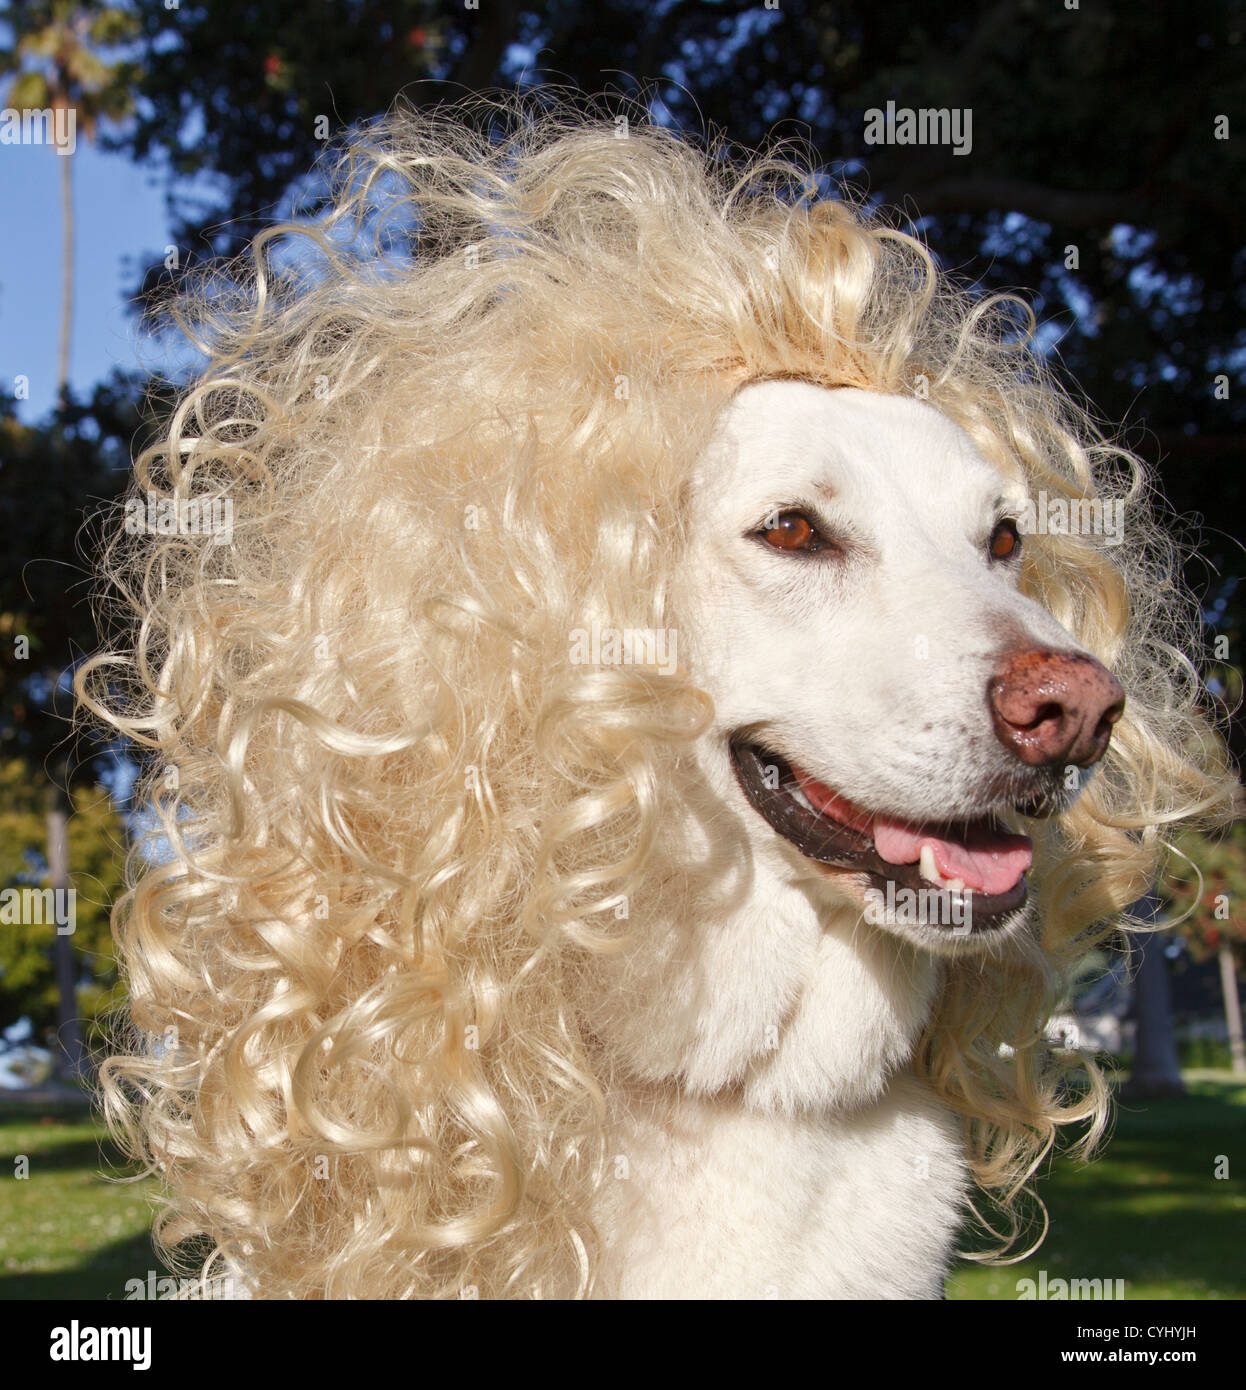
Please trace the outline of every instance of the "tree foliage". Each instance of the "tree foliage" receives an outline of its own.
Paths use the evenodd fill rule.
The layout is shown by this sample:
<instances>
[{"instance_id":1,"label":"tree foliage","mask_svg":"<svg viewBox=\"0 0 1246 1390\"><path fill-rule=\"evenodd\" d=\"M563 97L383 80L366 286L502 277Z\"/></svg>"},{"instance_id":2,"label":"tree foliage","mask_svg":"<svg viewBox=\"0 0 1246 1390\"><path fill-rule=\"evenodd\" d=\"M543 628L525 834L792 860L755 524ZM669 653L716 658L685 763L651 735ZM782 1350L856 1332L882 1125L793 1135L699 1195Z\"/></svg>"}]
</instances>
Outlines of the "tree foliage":
<instances>
[{"instance_id":1,"label":"tree foliage","mask_svg":"<svg viewBox=\"0 0 1246 1390\"><path fill-rule=\"evenodd\" d=\"M0 754L21 757L34 772L45 774L54 762L67 761L70 773L94 781L87 750L76 749L70 739L71 701L66 673L99 641L92 605L92 559L85 519L118 495L128 479L132 443L153 421L155 408L141 383L119 376L97 387L89 401L66 405L47 425L31 426L17 421L12 401L0 400L0 528L16 542L0 547Z\"/></svg>"},{"instance_id":2,"label":"tree foliage","mask_svg":"<svg viewBox=\"0 0 1246 1390\"><path fill-rule=\"evenodd\" d=\"M139 69L135 60L123 56L111 62L106 55L137 36L137 17L127 9L86 0L26 0L0 7L0 21L11 27L13 35L9 48L0 51L0 72L16 73L7 91L7 105L17 108L72 108L84 135L94 139L101 120L120 121L131 113Z\"/></svg>"},{"instance_id":3,"label":"tree foliage","mask_svg":"<svg viewBox=\"0 0 1246 1390\"><path fill-rule=\"evenodd\" d=\"M108 921L110 907L121 887L125 839L123 822L106 789L97 785L74 788L68 828L72 887L76 894L76 919L73 941L79 972L77 995L78 1015L85 1021L88 1046L98 1042L101 1018L121 997ZM57 1021L57 991L52 954L57 930L55 924L0 922L0 1030L27 1016L39 1041L53 1048ZM0 890L46 886L44 803L36 771L19 758L0 760Z\"/></svg>"},{"instance_id":4,"label":"tree foliage","mask_svg":"<svg viewBox=\"0 0 1246 1390\"><path fill-rule=\"evenodd\" d=\"M1166 895L1173 916L1186 918L1175 929L1183 936L1195 960L1205 960L1215 955L1224 943L1231 947L1239 972L1246 967L1246 821L1240 821L1219 839L1187 832L1177 838L1172 866L1165 880Z\"/></svg>"}]
</instances>

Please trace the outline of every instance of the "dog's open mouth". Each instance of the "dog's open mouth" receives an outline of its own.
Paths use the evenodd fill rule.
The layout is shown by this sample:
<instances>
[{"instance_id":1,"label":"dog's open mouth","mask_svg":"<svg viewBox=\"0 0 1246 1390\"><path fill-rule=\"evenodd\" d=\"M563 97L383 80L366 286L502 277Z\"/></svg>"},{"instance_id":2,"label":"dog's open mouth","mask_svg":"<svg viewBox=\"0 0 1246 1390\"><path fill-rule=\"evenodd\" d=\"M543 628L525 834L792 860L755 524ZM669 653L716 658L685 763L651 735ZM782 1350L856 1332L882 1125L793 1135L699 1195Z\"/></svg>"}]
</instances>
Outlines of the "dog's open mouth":
<instances>
[{"instance_id":1,"label":"dog's open mouth","mask_svg":"<svg viewBox=\"0 0 1246 1390\"><path fill-rule=\"evenodd\" d=\"M731 742L731 754L739 782L750 803L768 824L806 857L827 866L868 874L881 892L890 889L892 902L898 890L942 897L949 911L921 919L938 925L955 922L968 932L989 928L1024 904L1027 893L1025 874L1033 859L1032 840L1013 832L992 816L951 823L911 824L862 809L775 753L740 739Z\"/></svg>"}]
</instances>

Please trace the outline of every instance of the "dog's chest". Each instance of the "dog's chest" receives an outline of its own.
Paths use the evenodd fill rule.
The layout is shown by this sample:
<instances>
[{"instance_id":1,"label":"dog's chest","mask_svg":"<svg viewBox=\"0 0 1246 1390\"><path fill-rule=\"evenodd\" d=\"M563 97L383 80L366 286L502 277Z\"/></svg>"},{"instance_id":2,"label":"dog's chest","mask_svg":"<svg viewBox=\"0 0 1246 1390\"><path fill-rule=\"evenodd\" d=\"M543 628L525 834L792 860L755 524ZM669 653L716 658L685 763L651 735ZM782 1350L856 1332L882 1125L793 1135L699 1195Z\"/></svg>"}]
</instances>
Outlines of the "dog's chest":
<instances>
[{"instance_id":1,"label":"dog's chest","mask_svg":"<svg viewBox=\"0 0 1246 1390\"><path fill-rule=\"evenodd\" d=\"M850 1115L789 1118L752 1112L720 1102L687 1100L630 1106L620 1126L614 1169L599 1200L598 1221L606 1251L597 1295L626 1298L938 1298L953 1248L967 1183L959 1123L919 1081L897 1079L877 1106Z\"/></svg>"}]
</instances>

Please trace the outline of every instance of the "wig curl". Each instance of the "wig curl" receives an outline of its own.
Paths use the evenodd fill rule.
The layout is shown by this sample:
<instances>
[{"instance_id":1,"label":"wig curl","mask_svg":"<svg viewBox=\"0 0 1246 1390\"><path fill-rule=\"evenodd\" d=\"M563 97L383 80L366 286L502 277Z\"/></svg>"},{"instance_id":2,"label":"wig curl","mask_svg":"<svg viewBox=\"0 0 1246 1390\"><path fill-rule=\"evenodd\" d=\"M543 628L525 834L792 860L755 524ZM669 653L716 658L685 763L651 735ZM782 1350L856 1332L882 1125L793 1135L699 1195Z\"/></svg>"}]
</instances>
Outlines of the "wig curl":
<instances>
[{"instance_id":1,"label":"wig curl","mask_svg":"<svg viewBox=\"0 0 1246 1390\"><path fill-rule=\"evenodd\" d=\"M687 481L724 406L743 383L777 376L924 398L966 430L995 466L1053 498L1123 498L1129 525L1119 547L1090 534L1028 537L1023 587L1120 677L1128 703L1101 770L1039 846L1040 951L951 960L913 1066L962 1117L976 1182L1007 1215L1062 1123L1103 1124L1106 1087L1084 1060L1050 1046L1042 1033L1066 974L1151 884L1167 825L1222 814L1234 779L1199 701L1197 610L1177 590L1174 547L1152 519L1147 472L1055 382L1016 300L976 295L941 272L922 244L818 181L795 154L743 155L600 111L511 104L394 116L354 134L327 170L329 212L261 234L245 262L203 277L179 310L210 363L137 462L133 499L229 504L233 537L117 525L105 563L125 617L112 644L79 673L80 700L148 757L139 795L150 822L113 919L134 1025L100 1072L109 1124L168 1188L156 1236L171 1261L238 1270L261 1297L563 1296L592 1292L600 1247L589 1209L604 1172L606 1074L577 990L586 959L618 948L625 930L610 905L674 872L662 828L678 811L679 772L710 715L694 669L660 677L641 665L590 670L569 660L568 633L592 625L678 629L676 571L685 541Z\"/></svg>"}]
</instances>

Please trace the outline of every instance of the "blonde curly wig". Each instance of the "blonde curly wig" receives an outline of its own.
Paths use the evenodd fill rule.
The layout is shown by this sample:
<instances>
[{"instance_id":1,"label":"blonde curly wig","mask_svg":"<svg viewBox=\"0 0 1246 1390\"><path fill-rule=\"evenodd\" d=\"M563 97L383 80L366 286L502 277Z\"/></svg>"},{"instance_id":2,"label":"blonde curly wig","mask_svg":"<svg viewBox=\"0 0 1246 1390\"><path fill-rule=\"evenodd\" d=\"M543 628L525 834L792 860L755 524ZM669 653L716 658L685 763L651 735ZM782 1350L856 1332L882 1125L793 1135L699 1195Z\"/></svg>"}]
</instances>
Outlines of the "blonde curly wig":
<instances>
[{"instance_id":1,"label":"blonde curly wig","mask_svg":"<svg viewBox=\"0 0 1246 1390\"><path fill-rule=\"evenodd\" d=\"M1123 497L1130 520L1124 545L1064 534L1028 537L1023 587L1122 680L1128 705L1101 771L1059 824L1038 829L1042 951L948 960L933 1016L912 1063L963 1120L974 1176L1006 1221L1061 1123L1103 1124L1107 1090L1091 1065L1046 1043L1042 1030L1069 969L1149 886L1170 823L1221 814L1234 779L1200 704L1196 610L1176 589L1174 546L1150 519L1148 476L1054 381L1034 346L1028 309L955 286L919 242L818 185L797 155L740 156L600 111L509 102L426 115L403 111L354 135L329 170L332 210L318 221L264 232L245 263L204 278L181 310L210 363L137 463L133 497L229 504L232 538L117 523L105 563L125 623L78 677L81 703L149 755L140 797L151 819L113 923L128 982L132 1028L100 1073L113 1131L168 1187L157 1240L181 1267L238 1269L262 1297L560 1296L592 1292L600 1245L589 1210L604 1171L607 1071L576 991L589 959L618 949L630 926L610 906L678 873L662 828L679 810L679 771L710 713L693 670L589 669L568 659L568 633L592 624L673 629L687 480L723 407L743 383L773 376L929 398L996 464L1054 498Z\"/></svg>"}]
</instances>

